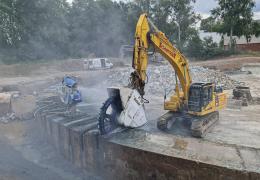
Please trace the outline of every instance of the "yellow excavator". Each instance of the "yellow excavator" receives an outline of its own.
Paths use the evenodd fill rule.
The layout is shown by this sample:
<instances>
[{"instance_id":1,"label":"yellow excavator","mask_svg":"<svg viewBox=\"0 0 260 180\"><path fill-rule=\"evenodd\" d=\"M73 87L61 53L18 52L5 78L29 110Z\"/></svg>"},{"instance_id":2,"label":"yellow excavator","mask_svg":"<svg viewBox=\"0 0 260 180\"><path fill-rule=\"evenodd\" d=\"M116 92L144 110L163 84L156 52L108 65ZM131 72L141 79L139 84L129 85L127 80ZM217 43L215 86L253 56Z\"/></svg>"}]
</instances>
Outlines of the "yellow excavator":
<instances>
[{"instance_id":1,"label":"yellow excavator","mask_svg":"<svg viewBox=\"0 0 260 180\"><path fill-rule=\"evenodd\" d=\"M148 63L148 50L150 46L154 47L155 51L159 52L171 65L175 72L176 83L175 92L167 101L165 96L164 110L169 110L169 112L160 117L157 123L157 127L162 130L167 130L177 117L181 117L184 119L189 119L191 132L194 137L204 137L207 133L219 119L219 110L225 107L227 103L227 93L223 91L222 86L217 86L211 82L200 82L192 83L192 79L190 75L188 61L185 57L167 38L164 33L159 30L148 17L146 14L142 14L137 22L132 66L134 70L131 74L128 88L108 88L109 99L104 104L101 109L99 121L99 128L102 134L106 134L117 126L138 127L146 123L144 108L145 99L143 97L145 93L144 89L146 82L147 76L146 72ZM111 106L110 113L106 110Z\"/></svg>"}]
</instances>

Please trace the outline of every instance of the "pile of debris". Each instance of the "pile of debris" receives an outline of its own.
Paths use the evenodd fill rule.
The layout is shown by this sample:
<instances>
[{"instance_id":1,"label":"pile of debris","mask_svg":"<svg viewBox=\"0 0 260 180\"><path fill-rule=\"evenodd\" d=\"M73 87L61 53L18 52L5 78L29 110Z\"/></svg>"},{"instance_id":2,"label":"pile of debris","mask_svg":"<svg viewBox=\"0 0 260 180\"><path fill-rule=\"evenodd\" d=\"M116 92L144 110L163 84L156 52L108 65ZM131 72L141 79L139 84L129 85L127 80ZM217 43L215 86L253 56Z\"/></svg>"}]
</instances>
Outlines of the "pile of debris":
<instances>
[{"instance_id":1,"label":"pile of debris","mask_svg":"<svg viewBox=\"0 0 260 180\"><path fill-rule=\"evenodd\" d=\"M175 73L170 65L162 65L160 66L149 66L147 70L147 78L148 82L146 85L146 92L149 93L164 94L165 90L169 92L173 90L175 86ZM239 82L232 79L227 75L217 70L208 69L203 67L197 66L190 66L190 72L193 82L213 82L219 85L222 85L224 89L232 89L237 86L243 84ZM133 70L132 68L123 68L118 70L113 70L112 74L108 78L106 84L112 86L128 86L128 81L130 74Z\"/></svg>"},{"instance_id":2,"label":"pile of debris","mask_svg":"<svg viewBox=\"0 0 260 180\"><path fill-rule=\"evenodd\" d=\"M0 123L7 123L14 120L19 119L29 119L33 117L32 114L33 111L35 107L35 96L31 95L20 95L22 94L18 91L9 91L5 92L0 92Z\"/></svg>"}]
</instances>

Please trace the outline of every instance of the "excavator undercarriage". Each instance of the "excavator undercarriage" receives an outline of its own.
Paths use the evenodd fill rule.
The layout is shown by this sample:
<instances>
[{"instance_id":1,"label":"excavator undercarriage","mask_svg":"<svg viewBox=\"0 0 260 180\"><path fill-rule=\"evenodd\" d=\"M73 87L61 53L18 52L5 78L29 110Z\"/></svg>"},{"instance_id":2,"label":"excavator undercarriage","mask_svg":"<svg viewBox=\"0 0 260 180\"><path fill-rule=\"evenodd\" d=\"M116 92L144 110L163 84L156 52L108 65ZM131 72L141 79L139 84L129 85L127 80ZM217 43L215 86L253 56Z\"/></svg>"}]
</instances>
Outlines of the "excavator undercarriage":
<instances>
[{"instance_id":1,"label":"excavator undercarriage","mask_svg":"<svg viewBox=\"0 0 260 180\"><path fill-rule=\"evenodd\" d=\"M166 132L171 130L171 129L174 125L176 120L179 119L181 120L182 124L184 124L184 128L185 127L189 129L192 136L200 138L204 137L214 126L219 120L219 112L215 112L208 114L204 116L196 116L185 113L172 112L170 111L161 116L157 122L157 128L161 130Z\"/></svg>"}]
</instances>

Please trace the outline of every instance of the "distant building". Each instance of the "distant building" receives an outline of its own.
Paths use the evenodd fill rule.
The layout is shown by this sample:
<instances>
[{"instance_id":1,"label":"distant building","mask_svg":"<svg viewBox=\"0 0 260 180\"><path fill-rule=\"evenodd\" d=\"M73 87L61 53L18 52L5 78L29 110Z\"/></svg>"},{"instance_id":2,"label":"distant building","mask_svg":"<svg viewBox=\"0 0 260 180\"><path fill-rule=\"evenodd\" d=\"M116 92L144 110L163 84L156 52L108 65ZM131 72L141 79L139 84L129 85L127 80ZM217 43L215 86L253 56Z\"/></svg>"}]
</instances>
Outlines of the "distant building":
<instances>
[{"instance_id":1,"label":"distant building","mask_svg":"<svg viewBox=\"0 0 260 180\"><path fill-rule=\"evenodd\" d=\"M249 40L249 41L248 43L245 37L245 36L240 37L240 38L236 36L233 36L233 39L235 39L236 45L236 49L243 50L256 51L260 51L260 37L258 37L252 36ZM230 37L226 35L224 37L224 48L227 49L229 48Z\"/></svg>"},{"instance_id":2,"label":"distant building","mask_svg":"<svg viewBox=\"0 0 260 180\"><path fill-rule=\"evenodd\" d=\"M245 36L240 37L234 36L233 37L234 41L235 39L236 45L236 49L240 50L253 51L260 51L260 35L259 37L251 36L251 38L250 38L248 43L247 40ZM224 37L224 48L227 49L229 48L230 41L230 37L226 35ZM259 23L260 23L260 20L253 20L255 21Z\"/></svg>"},{"instance_id":3,"label":"distant building","mask_svg":"<svg viewBox=\"0 0 260 180\"><path fill-rule=\"evenodd\" d=\"M200 39L202 39L210 37L212 38L213 42L218 43L220 43L221 39L221 34L214 32L205 32L201 30L199 32Z\"/></svg>"}]
</instances>

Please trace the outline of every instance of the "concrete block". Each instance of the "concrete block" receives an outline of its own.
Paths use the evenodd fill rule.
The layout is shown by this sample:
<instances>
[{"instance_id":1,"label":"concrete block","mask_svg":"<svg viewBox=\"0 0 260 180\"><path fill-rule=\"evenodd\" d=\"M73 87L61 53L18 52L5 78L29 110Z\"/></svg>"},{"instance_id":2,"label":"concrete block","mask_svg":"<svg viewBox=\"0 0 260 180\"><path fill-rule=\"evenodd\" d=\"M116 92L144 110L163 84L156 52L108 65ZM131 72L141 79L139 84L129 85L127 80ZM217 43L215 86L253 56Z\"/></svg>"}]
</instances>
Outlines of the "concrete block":
<instances>
[{"instance_id":1,"label":"concrete block","mask_svg":"<svg viewBox=\"0 0 260 180\"><path fill-rule=\"evenodd\" d=\"M71 136L71 127L75 126L78 124L82 123L83 120L84 122L84 118L80 119L78 119L71 117L66 117L66 118L58 123L59 133L59 139L60 137L59 144L59 148L61 153L65 158L70 160L72 161L72 153Z\"/></svg>"},{"instance_id":2,"label":"concrete block","mask_svg":"<svg viewBox=\"0 0 260 180\"><path fill-rule=\"evenodd\" d=\"M83 139L84 152L83 157L83 165L84 169L94 172L99 171L103 172L102 171L101 167L100 169L102 162L101 164L103 157L103 148L101 147L101 143L99 143L99 131L97 130L91 130L93 131L88 131L88 132L84 134Z\"/></svg>"},{"instance_id":3,"label":"concrete block","mask_svg":"<svg viewBox=\"0 0 260 180\"><path fill-rule=\"evenodd\" d=\"M0 93L0 116L4 116L8 113L11 112L11 93Z\"/></svg>"},{"instance_id":4,"label":"concrete block","mask_svg":"<svg viewBox=\"0 0 260 180\"><path fill-rule=\"evenodd\" d=\"M82 145L83 144L82 140L82 136L81 132L76 131L72 129L70 129L71 148L71 157L72 161L76 166L81 167L82 167L82 154L83 150Z\"/></svg>"},{"instance_id":5,"label":"concrete block","mask_svg":"<svg viewBox=\"0 0 260 180\"><path fill-rule=\"evenodd\" d=\"M70 145L71 146L69 133L69 129L67 124L71 122L71 119L64 119L64 121L60 122L59 125L59 138L60 138L59 142L59 146L60 152L66 159L71 160L71 149Z\"/></svg>"},{"instance_id":6,"label":"concrete block","mask_svg":"<svg viewBox=\"0 0 260 180\"><path fill-rule=\"evenodd\" d=\"M59 123L64 120L64 117L56 116L52 116L54 117L50 120L51 126L50 125L51 131L52 141L56 149L59 150L60 148L60 141L59 143L60 139L59 124Z\"/></svg>"},{"instance_id":7,"label":"concrete block","mask_svg":"<svg viewBox=\"0 0 260 180\"><path fill-rule=\"evenodd\" d=\"M72 153L71 151L72 159L73 163L77 165L79 167L83 167L83 154L84 148L83 137L85 133L92 129L97 127L97 122L91 122L91 119L94 119L92 118L88 118L80 124L77 124L77 125L70 128L71 147Z\"/></svg>"},{"instance_id":8,"label":"concrete block","mask_svg":"<svg viewBox=\"0 0 260 180\"><path fill-rule=\"evenodd\" d=\"M12 110L15 114L16 117L20 119L29 119L33 118L33 114L36 107L36 97L31 95L26 95L28 96L20 96L16 98L12 98L11 100Z\"/></svg>"},{"instance_id":9,"label":"concrete block","mask_svg":"<svg viewBox=\"0 0 260 180\"><path fill-rule=\"evenodd\" d=\"M52 117L50 116L45 116L46 130L47 135L50 136L51 136L51 123L50 122Z\"/></svg>"},{"instance_id":10,"label":"concrete block","mask_svg":"<svg viewBox=\"0 0 260 180\"><path fill-rule=\"evenodd\" d=\"M40 113L37 117L36 119L39 123L40 125L40 129L42 134L46 135L47 128L46 125L46 116Z\"/></svg>"}]
</instances>

